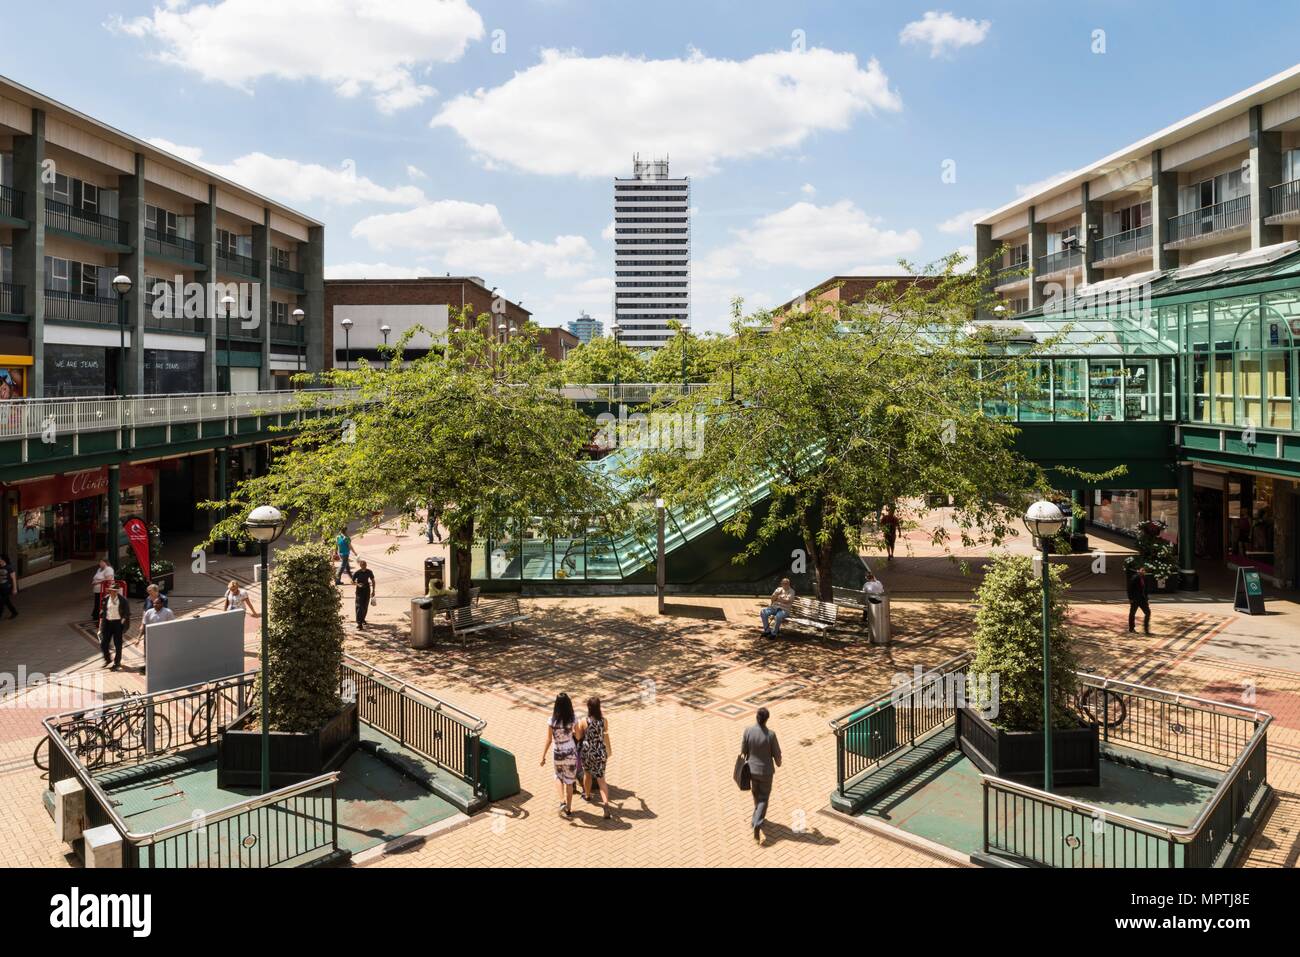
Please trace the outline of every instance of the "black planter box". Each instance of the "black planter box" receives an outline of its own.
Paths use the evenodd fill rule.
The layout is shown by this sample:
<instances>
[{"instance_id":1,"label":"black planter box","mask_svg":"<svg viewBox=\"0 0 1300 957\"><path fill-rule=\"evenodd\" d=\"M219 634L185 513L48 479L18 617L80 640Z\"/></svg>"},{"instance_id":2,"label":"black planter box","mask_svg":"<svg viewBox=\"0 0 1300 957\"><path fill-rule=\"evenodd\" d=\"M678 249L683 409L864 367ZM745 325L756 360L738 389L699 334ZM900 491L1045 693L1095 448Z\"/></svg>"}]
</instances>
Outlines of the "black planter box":
<instances>
[{"instance_id":1,"label":"black planter box","mask_svg":"<svg viewBox=\"0 0 1300 957\"><path fill-rule=\"evenodd\" d=\"M962 753L984 773L1029 786L1042 788L1043 784L1043 732L1011 732L996 728L973 709L959 708L956 714L957 742ZM1076 727L1053 729L1053 785L1100 785L1100 753L1098 727L1095 723Z\"/></svg>"},{"instance_id":2,"label":"black planter box","mask_svg":"<svg viewBox=\"0 0 1300 957\"><path fill-rule=\"evenodd\" d=\"M270 782L272 789L303 781L340 767L359 745L359 715L356 702L346 704L334 718L313 732L297 733L271 731L269 736L270 752ZM220 729L217 750L218 787L259 787L261 780L261 730L243 730L249 711L225 728Z\"/></svg>"}]
</instances>

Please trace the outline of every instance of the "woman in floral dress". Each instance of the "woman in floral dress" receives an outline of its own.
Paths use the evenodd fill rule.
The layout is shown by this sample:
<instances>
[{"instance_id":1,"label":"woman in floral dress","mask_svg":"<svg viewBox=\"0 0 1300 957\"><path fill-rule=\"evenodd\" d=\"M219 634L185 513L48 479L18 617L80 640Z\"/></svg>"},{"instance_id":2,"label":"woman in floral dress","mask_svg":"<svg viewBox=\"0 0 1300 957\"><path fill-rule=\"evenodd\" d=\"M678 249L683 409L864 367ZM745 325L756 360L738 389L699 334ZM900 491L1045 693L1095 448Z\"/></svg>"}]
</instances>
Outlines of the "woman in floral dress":
<instances>
[{"instance_id":1,"label":"woman in floral dress","mask_svg":"<svg viewBox=\"0 0 1300 957\"><path fill-rule=\"evenodd\" d=\"M601 704L598 696L587 699L587 715L577 725L577 734L581 742L580 751L583 770L583 789L586 796L591 799L593 778L599 787L605 819L611 818L608 788L605 776L606 763L612 752L607 721L602 715Z\"/></svg>"},{"instance_id":2,"label":"woman in floral dress","mask_svg":"<svg viewBox=\"0 0 1300 957\"><path fill-rule=\"evenodd\" d=\"M574 735L575 713L568 694L560 693L555 700L552 717L548 722L548 732L540 765L545 766L548 750L551 755L560 796L559 812L562 817L572 818L572 802L576 777L578 756Z\"/></svg>"}]
</instances>

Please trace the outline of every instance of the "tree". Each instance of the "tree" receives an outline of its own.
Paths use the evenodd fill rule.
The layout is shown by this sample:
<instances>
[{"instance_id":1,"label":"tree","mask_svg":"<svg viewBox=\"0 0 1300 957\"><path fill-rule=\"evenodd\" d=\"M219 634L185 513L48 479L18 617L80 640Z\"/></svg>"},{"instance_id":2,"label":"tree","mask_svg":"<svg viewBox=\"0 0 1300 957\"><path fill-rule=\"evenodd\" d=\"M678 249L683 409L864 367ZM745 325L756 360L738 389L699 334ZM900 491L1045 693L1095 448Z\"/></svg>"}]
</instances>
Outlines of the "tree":
<instances>
[{"instance_id":1,"label":"tree","mask_svg":"<svg viewBox=\"0 0 1300 957\"><path fill-rule=\"evenodd\" d=\"M570 352L561 366L564 380L571 383L643 382L648 380L646 367L636 353L620 342L616 344L612 337L595 337Z\"/></svg>"},{"instance_id":2,"label":"tree","mask_svg":"<svg viewBox=\"0 0 1300 957\"><path fill-rule=\"evenodd\" d=\"M339 691L344 639L338 590L333 586L333 572L330 549L319 543L293 545L276 552L275 573L269 584L270 609L262 610L268 614L267 661L257 680L269 680L269 727L275 731L306 732L315 730L337 715L341 707ZM260 701L260 683L254 687L254 701Z\"/></svg>"},{"instance_id":3,"label":"tree","mask_svg":"<svg viewBox=\"0 0 1300 957\"><path fill-rule=\"evenodd\" d=\"M980 688L993 699L976 703L978 708L997 713L991 722L1008 731L1033 731L1042 730L1042 584L1029 557L1003 555L993 560L977 593L978 609L976 617L975 654L969 669L967 688ZM1077 657L1073 635L1067 625L1068 604L1063 566L1049 564L1052 703L1053 727L1071 726L1079 721L1072 707L1078 693Z\"/></svg>"},{"instance_id":4,"label":"tree","mask_svg":"<svg viewBox=\"0 0 1300 957\"><path fill-rule=\"evenodd\" d=\"M524 528L543 535L565 535L583 515L619 514L620 504L598 473L583 465L583 450L595 430L592 422L560 394L560 369L536 350L535 332L528 326L501 342L490 335L490 317L464 313L451 322L445 350L405 362L401 354L407 340L424 329L410 329L397 344L389 368L377 368L362 360L354 370L329 372L331 385L358 389L359 402L337 415L306 420L285 451L274 457L267 475L243 481L232 493L230 515L213 528L211 540L240 532L239 523L254 505L270 503L282 508L299 538L329 539L355 521L362 531L384 515L396 516L402 529L423 522L426 507L449 530L456 584L462 604L468 600L473 543L484 538L515 540Z\"/></svg>"},{"instance_id":5,"label":"tree","mask_svg":"<svg viewBox=\"0 0 1300 957\"><path fill-rule=\"evenodd\" d=\"M704 415L702 451L658 450L641 456L634 468L672 506L697 514L715 495L732 494L745 504L725 526L748 541L736 560L743 561L783 532L797 529L817 574L821 599L830 600L833 551L840 541L855 551L884 537L867 526L885 504L894 504L905 529L929 508L925 493L952 495L955 530L963 545L1000 541L1014 532L1029 492L1047 493L1043 471L1014 452L1015 424L984 412L1029 386L1027 361L1038 349L1023 348L1024 356L989 359L1003 344L969 322L987 299L988 266L960 273L961 257L955 254L934 267L934 287L908 282L884 282L861 302L850 305L813 300L805 313L743 320L735 302L734 337L719 349L712 382L691 396L677 398L665 411L683 416ZM756 486L767 478L770 505L763 520L751 529ZM947 526L934 530L934 542L949 550ZM768 331L775 317L780 331Z\"/></svg>"},{"instance_id":6,"label":"tree","mask_svg":"<svg viewBox=\"0 0 1300 957\"><path fill-rule=\"evenodd\" d=\"M697 337L675 320L670 320L668 325L676 334L652 355L647 368L648 381L659 383L674 383L683 381L683 354L686 359L685 382L707 382L717 373L721 356L725 347L723 338L714 334Z\"/></svg>"}]
</instances>

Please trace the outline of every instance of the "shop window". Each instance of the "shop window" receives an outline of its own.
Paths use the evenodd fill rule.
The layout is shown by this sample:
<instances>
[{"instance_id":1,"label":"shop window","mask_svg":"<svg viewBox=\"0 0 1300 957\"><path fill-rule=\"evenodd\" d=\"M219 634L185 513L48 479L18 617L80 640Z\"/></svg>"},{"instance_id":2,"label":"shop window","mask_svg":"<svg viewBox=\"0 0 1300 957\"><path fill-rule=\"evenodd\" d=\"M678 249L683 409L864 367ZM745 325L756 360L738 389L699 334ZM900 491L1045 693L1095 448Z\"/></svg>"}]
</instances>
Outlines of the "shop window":
<instances>
[{"instance_id":1,"label":"shop window","mask_svg":"<svg viewBox=\"0 0 1300 957\"><path fill-rule=\"evenodd\" d=\"M1054 361L1053 392L1054 418L1059 421L1076 421L1086 418L1085 359L1059 359Z\"/></svg>"},{"instance_id":2,"label":"shop window","mask_svg":"<svg viewBox=\"0 0 1300 957\"><path fill-rule=\"evenodd\" d=\"M1093 421L1120 421L1123 417L1120 404L1123 373L1120 360L1089 360L1088 366L1089 408L1089 418Z\"/></svg>"},{"instance_id":3,"label":"shop window","mask_svg":"<svg viewBox=\"0 0 1300 957\"><path fill-rule=\"evenodd\" d=\"M1124 421L1147 421L1156 419L1158 414L1157 396L1158 382L1156 359L1125 359L1124 364Z\"/></svg>"}]
</instances>

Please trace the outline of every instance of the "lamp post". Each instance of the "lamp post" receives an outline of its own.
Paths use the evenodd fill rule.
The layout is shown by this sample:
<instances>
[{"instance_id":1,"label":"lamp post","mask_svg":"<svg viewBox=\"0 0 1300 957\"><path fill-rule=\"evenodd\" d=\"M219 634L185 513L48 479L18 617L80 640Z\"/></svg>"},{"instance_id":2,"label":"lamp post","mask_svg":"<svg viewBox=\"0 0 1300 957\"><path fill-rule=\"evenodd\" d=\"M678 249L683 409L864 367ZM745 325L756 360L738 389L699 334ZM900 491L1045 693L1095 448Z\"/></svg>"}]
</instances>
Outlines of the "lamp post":
<instances>
[{"instance_id":1,"label":"lamp post","mask_svg":"<svg viewBox=\"0 0 1300 957\"><path fill-rule=\"evenodd\" d=\"M617 402L620 383L619 339L620 326L616 318L611 325L614 342L614 395L610 398Z\"/></svg>"},{"instance_id":2,"label":"lamp post","mask_svg":"<svg viewBox=\"0 0 1300 957\"><path fill-rule=\"evenodd\" d=\"M265 505L253 509L244 524L245 531L260 545L262 597L260 724L261 732L261 773L260 778L261 794L270 792L269 715L268 640L269 605L269 588L268 565L270 544L280 536L284 528L283 514L275 506Z\"/></svg>"},{"instance_id":3,"label":"lamp post","mask_svg":"<svg viewBox=\"0 0 1300 957\"><path fill-rule=\"evenodd\" d=\"M391 357L388 356L387 350L390 332L392 331L390 326L386 323L379 327L384 339L385 355L385 369L388 369L391 363Z\"/></svg>"},{"instance_id":4,"label":"lamp post","mask_svg":"<svg viewBox=\"0 0 1300 957\"><path fill-rule=\"evenodd\" d=\"M225 295L221 301L225 318L226 360L227 395L233 395L233 377L231 373L232 354L231 345L232 347L230 325L231 313L237 301L231 295Z\"/></svg>"},{"instance_id":5,"label":"lamp post","mask_svg":"<svg viewBox=\"0 0 1300 957\"><path fill-rule=\"evenodd\" d=\"M305 339L305 331L303 324L306 315L304 310L300 308L295 308L291 314L291 318L296 327L303 331L303 341L296 349L296 362L297 372L301 375L306 344Z\"/></svg>"},{"instance_id":6,"label":"lamp post","mask_svg":"<svg viewBox=\"0 0 1300 957\"><path fill-rule=\"evenodd\" d=\"M345 335L345 369L350 371L350 330L353 324L353 320L345 317L341 322Z\"/></svg>"},{"instance_id":7,"label":"lamp post","mask_svg":"<svg viewBox=\"0 0 1300 957\"><path fill-rule=\"evenodd\" d=\"M126 297L132 287L133 283L130 277L124 274L118 274L112 281L112 286L118 294L118 318L120 338L120 346L118 356L118 392L120 397L125 398L126 393L125 366Z\"/></svg>"},{"instance_id":8,"label":"lamp post","mask_svg":"<svg viewBox=\"0 0 1300 957\"><path fill-rule=\"evenodd\" d=\"M1065 518L1060 509L1051 502L1040 500L1029 506L1023 518L1026 528L1037 540L1042 552L1042 651L1044 759L1044 790L1050 792L1052 788L1052 732L1051 709L1050 634L1050 587L1049 564L1050 540L1058 534L1064 526Z\"/></svg>"}]
</instances>

